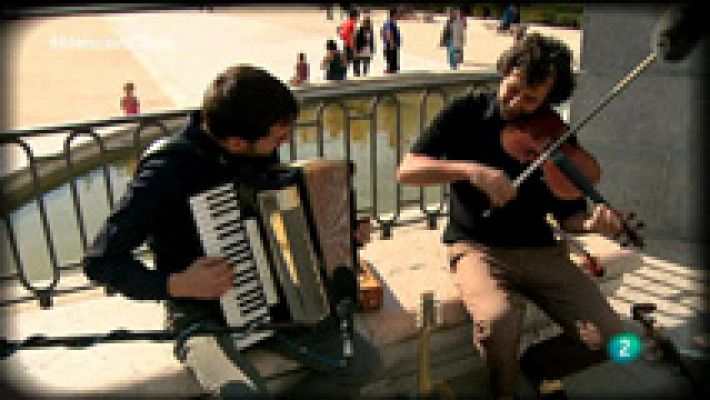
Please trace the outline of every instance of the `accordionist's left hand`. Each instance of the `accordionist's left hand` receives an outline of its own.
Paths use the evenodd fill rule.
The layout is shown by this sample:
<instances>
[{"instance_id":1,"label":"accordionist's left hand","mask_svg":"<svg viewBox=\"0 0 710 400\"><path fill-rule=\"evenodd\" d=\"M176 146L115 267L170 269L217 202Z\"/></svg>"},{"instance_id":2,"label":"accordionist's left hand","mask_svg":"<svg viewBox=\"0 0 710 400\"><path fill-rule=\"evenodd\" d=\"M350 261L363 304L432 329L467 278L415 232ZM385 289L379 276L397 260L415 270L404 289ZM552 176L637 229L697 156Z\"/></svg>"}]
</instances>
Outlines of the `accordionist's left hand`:
<instances>
[{"instance_id":1,"label":"accordionist's left hand","mask_svg":"<svg viewBox=\"0 0 710 400\"><path fill-rule=\"evenodd\" d=\"M365 218L360 218L356 221L356 225L353 234L355 242L358 247L362 247L363 246L371 241L371 236L373 229L370 217L363 217Z\"/></svg>"}]
</instances>

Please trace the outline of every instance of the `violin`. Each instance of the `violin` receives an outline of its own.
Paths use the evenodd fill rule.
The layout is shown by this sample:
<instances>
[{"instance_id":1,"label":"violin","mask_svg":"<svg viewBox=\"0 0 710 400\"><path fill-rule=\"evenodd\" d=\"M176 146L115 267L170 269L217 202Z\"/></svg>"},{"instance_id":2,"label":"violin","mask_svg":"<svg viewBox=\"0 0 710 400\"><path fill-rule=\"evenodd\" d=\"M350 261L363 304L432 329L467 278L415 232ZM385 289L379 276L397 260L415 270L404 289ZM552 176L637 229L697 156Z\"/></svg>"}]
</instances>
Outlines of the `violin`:
<instances>
[{"instance_id":1,"label":"violin","mask_svg":"<svg viewBox=\"0 0 710 400\"><path fill-rule=\"evenodd\" d=\"M574 200L585 196L594 202L604 204L613 210L609 204L594 188L601 178L601 169L599 164L593 156L582 147L563 142L549 157L545 157L540 166L543 172L544 180L553 195L564 200ZM547 108L528 118L509 122L503 129L501 136L501 144L506 153L522 163L530 163L541 158L544 151L563 136L568 133L566 124L554 110ZM621 242L623 246L631 244L639 248L643 247L643 240L636 232L643 227L643 222L639 221L632 226L631 222L636 216L632 213L624 214L618 211L614 210L621 221L621 234L626 238Z\"/></svg>"},{"instance_id":2,"label":"violin","mask_svg":"<svg viewBox=\"0 0 710 400\"><path fill-rule=\"evenodd\" d=\"M501 137L503 149L511 156L522 163L528 163L536 159L548 145L561 136L567 129L566 125L556 112L548 108L531 118L509 122L503 130ZM541 165L545 182L553 195L564 200L572 200L581 198L584 194L555 163L551 157ZM595 158L583 148L566 143L562 143L558 150L580 171L584 178L593 185L597 184L601 177L601 168Z\"/></svg>"}]
</instances>

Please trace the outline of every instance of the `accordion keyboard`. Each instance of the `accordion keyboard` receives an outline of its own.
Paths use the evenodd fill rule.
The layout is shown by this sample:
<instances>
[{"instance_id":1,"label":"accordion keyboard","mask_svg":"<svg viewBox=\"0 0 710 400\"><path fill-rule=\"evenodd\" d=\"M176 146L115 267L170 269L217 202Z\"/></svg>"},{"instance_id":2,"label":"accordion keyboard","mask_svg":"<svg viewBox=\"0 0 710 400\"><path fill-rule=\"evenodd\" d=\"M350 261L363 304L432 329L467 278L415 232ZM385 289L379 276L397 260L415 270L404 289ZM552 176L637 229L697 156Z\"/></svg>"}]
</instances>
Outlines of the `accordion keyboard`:
<instances>
[{"instance_id":1,"label":"accordion keyboard","mask_svg":"<svg viewBox=\"0 0 710 400\"><path fill-rule=\"evenodd\" d=\"M270 322L269 306L276 304L278 300L273 280L260 237L258 224L254 218L244 219L241 213L234 183L228 183L193 196L190 201L193 214L206 255L224 258L233 264L236 272L233 286L220 299L226 321L231 327L247 328L264 323ZM233 334L237 348L242 349L272 335L274 331L264 330Z\"/></svg>"}]
</instances>

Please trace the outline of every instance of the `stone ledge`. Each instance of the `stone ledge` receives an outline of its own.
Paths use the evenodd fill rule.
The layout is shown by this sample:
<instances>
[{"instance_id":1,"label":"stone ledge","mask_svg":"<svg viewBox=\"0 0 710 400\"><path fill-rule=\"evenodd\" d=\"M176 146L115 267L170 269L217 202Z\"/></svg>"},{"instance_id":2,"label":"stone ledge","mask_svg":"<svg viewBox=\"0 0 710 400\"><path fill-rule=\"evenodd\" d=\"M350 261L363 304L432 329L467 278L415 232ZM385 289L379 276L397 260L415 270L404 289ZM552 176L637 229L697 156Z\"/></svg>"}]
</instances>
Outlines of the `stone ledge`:
<instances>
[{"instance_id":1,"label":"stone ledge","mask_svg":"<svg viewBox=\"0 0 710 400\"><path fill-rule=\"evenodd\" d=\"M419 297L423 291L430 290L435 292L435 298L441 302L443 326L450 326L467 322L468 317L449 278L444 247L435 235L436 231L426 231L420 230L418 236L402 238L414 248L427 248L425 259L420 252L396 252L397 256L393 257L396 239L391 241L379 241L371 245L377 249L367 248L363 251L363 256L371 262L375 272L383 282L384 292L382 309L378 312L365 314L362 317L366 332L380 346L403 340L417 335L416 314L419 307ZM602 287L605 294L610 295L620 286L620 279L623 274L636 270L643 264L642 256L636 251L623 248L611 241L597 235L586 235L577 237L589 252L598 258L599 262L605 269L605 275L597 280ZM526 321L526 326L534 327L543 315L530 307ZM581 260L573 256L574 261L581 267ZM427 237L433 241L427 243ZM403 231L402 236L408 233Z\"/></svg>"},{"instance_id":2,"label":"stone ledge","mask_svg":"<svg viewBox=\"0 0 710 400\"><path fill-rule=\"evenodd\" d=\"M440 379L448 379L472 370L447 368L448 363L467 362L471 365L476 365L471 338L470 320L449 277L444 246L440 241L440 231L421 229L397 231L393 240L381 240L368 245L363 251L363 257L372 263L375 272L383 282L383 308L377 312L361 314L359 318L360 329L380 347L386 369L398 375L416 374L418 329L416 325L416 317L421 293L426 290L435 291L435 298L441 302L442 326L434 333L431 345L431 355L437 355L441 368L432 360L432 374ZM641 255L634 250L622 248L618 244L597 235L586 235L577 237L587 250L597 258L606 271L602 278L597 278L604 294L611 295L620 287L622 275L640 268L644 262ZM534 305L528 304L520 352L533 343L559 333L559 327L554 323ZM381 387L397 386L390 377L382 377L391 384L382 384ZM406 251L400 243L404 243L413 251ZM581 260L573 257L573 261L581 266Z\"/></svg>"},{"instance_id":3,"label":"stone ledge","mask_svg":"<svg viewBox=\"0 0 710 400\"><path fill-rule=\"evenodd\" d=\"M413 226L396 230L394 239L374 241L364 249L363 256L375 265L375 272L383 278L385 289L383 307L380 311L356 315L356 328L370 336L380 348L386 366L381 378L365 388L365 393L379 394L412 390L416 380L418 331L414 322L421 290L435 289L437 298L446 300L444 320L445 324L434 333L431 343L431 372L435 379L451 379L479 368L480 362L471 345L471 329L449 280L445 264L445 251L440 242L440 232ZM56 348L20 352L0 362L5 378L18 387L46 393L88 396L99 393L138 396L194 396L202 392L194 379L173 356L171 343L128 342L96 346L83 350ZM107 331L120 328L136 330L162 329L163 309L159 303L131 301L120 296L106 297L95 291L90 291L96 295L83 294L79 300L59 302L50 311L29 307L2 314L9 321L3 334L16 339L39 333L55 336ZM592 236L582 238L592 253L600 256L611 277L614 269L622 273L638 268L642 262L641 257L633 251L622 250L610 241ZM535 325L531 341L552 333L549 324ZM269 357L265 356L262 363L278 370ZM300 375L301 369L286 364L285 369ZM613 279L606 284L612 292L619 284ZM281 380L289 377L278 374Z\"/></svg>"}]
</instances>

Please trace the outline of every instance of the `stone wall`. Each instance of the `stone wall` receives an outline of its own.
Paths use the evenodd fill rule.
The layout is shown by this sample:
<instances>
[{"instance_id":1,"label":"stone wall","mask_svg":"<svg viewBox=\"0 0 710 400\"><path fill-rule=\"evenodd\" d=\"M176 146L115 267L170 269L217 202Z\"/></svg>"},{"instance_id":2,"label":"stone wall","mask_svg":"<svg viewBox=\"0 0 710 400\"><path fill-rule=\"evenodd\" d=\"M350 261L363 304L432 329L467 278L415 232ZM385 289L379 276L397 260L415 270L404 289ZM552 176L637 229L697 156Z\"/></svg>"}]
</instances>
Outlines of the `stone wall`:
<instances>
[{"instance_id":1,"label":"stone wall","mask_svg":"<svg viewBox=\"0 0 710 400\"><path fill-rule=\"evenodd\" d=\"M579 140L598 157L603 167L604 174L598 188L610 203L618 209L635 211L646 224L644 234L648 237L700 241L709 238L704 227L706 202L702 201L704 177L707 170L703 117L707 48L698 46L687 59L677 63L668 63L658 59L644 71L579 132ZM651 33L665 8L653 5L618 5L590 4L584 6L581 61L582 72L578 80L578 87L571 102L571 122L573 126L587 115L617 83L651 53Z\"/></svg>"}]
</instances>

